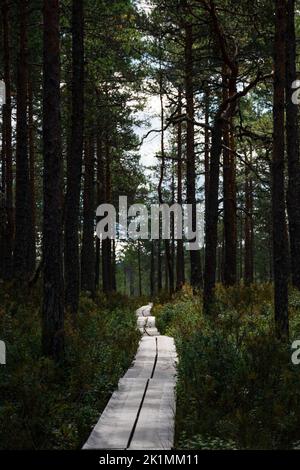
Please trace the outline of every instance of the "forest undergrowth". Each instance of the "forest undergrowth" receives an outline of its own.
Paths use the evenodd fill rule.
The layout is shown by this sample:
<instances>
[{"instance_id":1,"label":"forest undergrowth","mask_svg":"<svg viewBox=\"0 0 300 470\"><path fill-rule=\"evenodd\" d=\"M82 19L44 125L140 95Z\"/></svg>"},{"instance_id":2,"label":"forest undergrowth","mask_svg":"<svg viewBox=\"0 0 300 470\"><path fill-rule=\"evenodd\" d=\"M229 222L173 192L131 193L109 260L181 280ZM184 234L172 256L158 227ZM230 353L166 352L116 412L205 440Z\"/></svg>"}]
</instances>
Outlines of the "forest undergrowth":
<instances>
[{"instance_id":1,"label":"forest undergrowth","mask_svg":"<svg viewBox=\"0 0 300 470\"><path fill-rule=\"evenodd\" d=\"M154 306L159 331L174 337L179 357L178 373L176 427L176 448L189 449L288 449L297 447L300 439L300 366L293 365L291 359L292 352L291 345L293 341L300 338L300 294L292 290L289 298L290 320L290 341L285 345L276 341L274 333L273 293L271 284L226 288L218 286L216 292L217 301L214 318L208 318L203 315L201 302L186 288L170 302Z\"/></svg>"},{"instance_id":2,"label":"forest undergrowth","mask_svg":"<svg viewBox=\"0 0 300 470\"><path fill-rule=\"evenodd\" d=\"M109 300L102 295L94 300L86 296L81 297L79 314L77 320L77 328L73 327L69 317L66 322L66 343L64 360L57 364L52 360L41 355L41 331L40 292L38 288L29 294L20 293L11 286L1 287L0 300L0 322L1 340L5 340L7 351L7 365L0 368L0 430L0 449L78 449L84 444L121 377L130 364L136 351L139 339L134 312L139 302L117 294L110 296Z\"/></svg>"}]
</instances>

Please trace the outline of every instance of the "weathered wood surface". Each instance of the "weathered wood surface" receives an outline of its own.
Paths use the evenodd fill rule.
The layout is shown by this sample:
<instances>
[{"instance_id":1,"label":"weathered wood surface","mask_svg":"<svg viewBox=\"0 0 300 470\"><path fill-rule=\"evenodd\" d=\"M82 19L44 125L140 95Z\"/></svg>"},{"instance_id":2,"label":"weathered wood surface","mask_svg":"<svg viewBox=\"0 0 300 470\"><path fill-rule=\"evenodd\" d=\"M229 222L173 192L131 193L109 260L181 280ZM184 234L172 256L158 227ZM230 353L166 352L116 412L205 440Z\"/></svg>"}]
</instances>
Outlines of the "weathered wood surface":
<instances>
[{"instance_id":1,"label":"weathered wood surface","mask_svg":"<svg viewBox=\"0 0 300 470\"><path fill-rule=\"evenodd\" d=\"M118 388L113 394L83 449L116 449L123 450L128 449L132 450L145 449L169 449L173 447L174 435L176 368L177 356L173 338L160 336L155 325L155 318L151 314L152 303L137 310L137 326L144 335L141 340L134 362L123 377L119 380Z\"/></svg>"}]
</instances>

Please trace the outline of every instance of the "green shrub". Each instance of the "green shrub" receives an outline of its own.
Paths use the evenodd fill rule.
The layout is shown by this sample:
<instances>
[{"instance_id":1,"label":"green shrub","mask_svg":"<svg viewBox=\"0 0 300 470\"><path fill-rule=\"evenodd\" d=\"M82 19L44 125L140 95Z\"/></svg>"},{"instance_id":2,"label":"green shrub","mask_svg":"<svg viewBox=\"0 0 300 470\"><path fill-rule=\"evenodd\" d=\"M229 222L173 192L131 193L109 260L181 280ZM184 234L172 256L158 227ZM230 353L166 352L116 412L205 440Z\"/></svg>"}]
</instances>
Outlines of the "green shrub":
<instances>
[{"instance_id":1,"label":"green shrub","mask_svg":"<svg viewBox=\"0 0 300 470\"><path fill-rule=\"evenodd\" d=\"M0 318L1 339L6 341L7 349L7 365L0 368L0 449L73 449L80 448L88 437L101 412L104 408L120 377L129 366L136 351L139 338L133 304L123 297L111 296L111 302L99 297L95 302L85 296L81 300L77 329L73 328L68 318L66 322L66 344L65 357L62 363L56 366L52 360L42 357L40 348L41 340L39 294L33 293L30 300L19 297L15 301L10 291L7 295L2 289L0 296L1 303Z\"/></svg>"},{"instance_id":2,"label":"green shrub","mask_svg":"<svg viewBox=\"0 0 300 470\"><path fill-rule=\"evenodd\" d=\"M176 428L176 447L188 449L225 449L229 448L254 449L268 449L293 448L300 437L300 376L299 369L292 365L290 345L283 346L274 339L273 318L272 289L268 286L236 287L227 290L219 286L216 291L217 301L215 318L205 318L202 312L201 302L185 291L170 303L155 307L160 331L174 336L179 357L178 373ZM291 336L296 338L299 333L299 317L300 299L298 293L291 292Z\"/></svg>"}]
</instances>

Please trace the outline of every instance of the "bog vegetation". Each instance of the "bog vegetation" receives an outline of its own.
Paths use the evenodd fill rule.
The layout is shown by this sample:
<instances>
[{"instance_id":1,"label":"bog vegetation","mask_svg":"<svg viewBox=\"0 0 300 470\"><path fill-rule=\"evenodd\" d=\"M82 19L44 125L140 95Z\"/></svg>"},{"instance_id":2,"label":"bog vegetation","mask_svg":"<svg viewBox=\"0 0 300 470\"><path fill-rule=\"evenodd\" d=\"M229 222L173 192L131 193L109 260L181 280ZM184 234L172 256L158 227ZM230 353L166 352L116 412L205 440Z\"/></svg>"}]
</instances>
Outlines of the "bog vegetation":
<instances>
[{"instance_id":1,"label":"bog vegetation","mask_svg":"<svg viewBox=\"0 0 300 470\"><path fill-rule=\"evenodd\" d=\"M299 445L299 427L300 381L299 368L291 363L291 346L284 345L275 339L273 316L273 288L269 283L258 286L225 288L218 286L216 294L217 300L216 314L213 321L204 315L201 302L194 298L190 289L184 289L172 302L161 305L157 304L155 310L160 331L174 337L179 356L177 398L176 437L176 447L184 449L293 449ZM289 302L292 339L300 337L300 298L299 291L291 291Z\"/></svg>"},{"instance_id":2,"label":"bog vegetation","mask_svg":"<svg viewBox=\"0 0 300 470\"><path fill-rule=\"evenodd\" d=\"M41 338L40 293L39 289L31 293L30 299L14 295L14 290L8 289L1 292L0 330L9 352L7 366L0 368L0 393L1 397L0 414L0 449L80 449L86 440L122 376L130 365L135 354L140 336L136 326L136 319L133 313L137 306L136 301L129 301L116 295L108 300L100 296L92 300L84 295L80 300L78 319L76 329L70 320L66 322L66 342L64 360L58 366L52 359L41 355Z\"/></svg>"}]
</instances>

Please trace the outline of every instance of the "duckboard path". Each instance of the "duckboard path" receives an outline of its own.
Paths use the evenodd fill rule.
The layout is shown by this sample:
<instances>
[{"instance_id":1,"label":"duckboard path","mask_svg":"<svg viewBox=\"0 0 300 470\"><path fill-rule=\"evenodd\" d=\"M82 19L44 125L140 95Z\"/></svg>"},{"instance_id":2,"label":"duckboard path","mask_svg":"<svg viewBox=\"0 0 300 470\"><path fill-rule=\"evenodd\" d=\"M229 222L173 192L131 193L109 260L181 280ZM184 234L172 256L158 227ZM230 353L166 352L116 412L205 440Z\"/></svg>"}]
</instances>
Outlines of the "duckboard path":
<instances>
[{"instance_id":1,"label":"duckboard path","mask_svg":"<svg viewBox=\"0 0 300 470\"><path fill-rule=\"evenodd\" d=\"M86 450L112 449L119 450L167 450L172 448L174 443L174 437L176 402L175 392L176 382L176 368L177 356L173 338L160 335L155 325L155 317L151 315L152 304L141 307L136 311L137 319L137 325L143 335L135 358L132 365L119 381L117 390L113 394L89 438L82 448Z\"/></svg>"}]
</instances>

